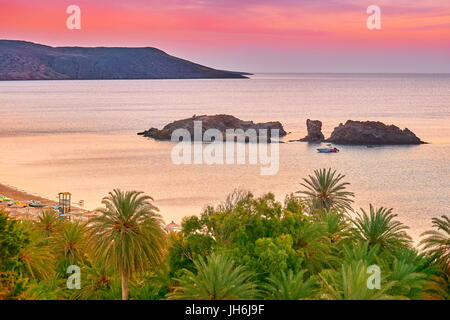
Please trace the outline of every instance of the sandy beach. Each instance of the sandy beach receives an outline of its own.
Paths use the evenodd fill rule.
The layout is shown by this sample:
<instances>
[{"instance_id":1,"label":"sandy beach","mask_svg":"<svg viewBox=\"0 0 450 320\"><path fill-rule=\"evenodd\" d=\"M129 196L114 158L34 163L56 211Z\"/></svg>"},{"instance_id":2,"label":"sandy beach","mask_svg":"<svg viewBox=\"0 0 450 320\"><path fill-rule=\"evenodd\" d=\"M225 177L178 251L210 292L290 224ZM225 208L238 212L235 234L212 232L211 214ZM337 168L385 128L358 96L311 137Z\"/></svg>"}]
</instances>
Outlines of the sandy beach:
<instances>
[{"instance_id":1,"label":"sandy beach","mask_svg":"<svg viewBox=\"0 0 450 320\"><path fill-rule=\"evenodd\" d=\"M0 209L8 212L9 216L14 218L26 220L35 220L43 211L59 204L57 202L19 190L11 186L0 184L0 194L14 200L25 204L32 200L41 202L45 207L29 207L31 206L21 207L16 205L8 206L6 202L0 202ZM92 212L72 205L72 210L66 215L71 219L78 220L85 220L92 216Z\"/></svg>"},{"instance_id":2,"label":"sandy beach","mask_svg":"<svg viewBox=\"0 0 450 320\"><path fill-rule=\"evenodd\" d=\"M13 187L2 184L0 184L0 194L8 197L15 200L22 201L32 200L39 201L46 205L50 206L57 205L57 201L52 201L48 199L27 193L28 192L18 190Z\"/></svg>"}]
</instances>

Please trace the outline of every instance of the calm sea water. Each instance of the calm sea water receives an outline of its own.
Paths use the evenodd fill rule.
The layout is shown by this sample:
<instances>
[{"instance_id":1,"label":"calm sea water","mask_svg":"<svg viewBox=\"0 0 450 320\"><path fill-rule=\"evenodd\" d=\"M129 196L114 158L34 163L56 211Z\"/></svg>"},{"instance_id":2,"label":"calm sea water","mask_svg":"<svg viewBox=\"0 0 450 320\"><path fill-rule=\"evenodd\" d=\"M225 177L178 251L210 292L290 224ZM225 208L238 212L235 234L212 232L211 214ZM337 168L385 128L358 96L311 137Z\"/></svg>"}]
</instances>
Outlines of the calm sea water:
<instances>
[{"instance_id":1,"label":"calm sea water","mask_svg":"<svg viewBox=\"0 0 450 320\"><path fill-rule=\"evenodd\" d=\"M332 167L345 175L356 195L355 208L367 207L370 202L377 206L392 207L402 221L411 227L410 234L416 237L430 226L431 218L450 213L450 75L255 75L249 80L168 80L56 81L0 82L0 182L53 199L59 191L71 191L75 201L83 199L87 208L99 207L101 198L114 188L143 190L154 197L166 221L180 221L183 216L200 213L204 205L217 203L235 188L247 188L258 194L272 190L281 201L287 193L298 190L301 179L317 168ZM326 137L338 123L348 120L378 120L410 129L430 144L417 146L391 146L369 149L365 147L343 146L339 155L316 154L316 146L303 143L280 144L280 170L276 176L260 176L260 166L244 165L173 165L170 157L171 143L153 141L137 136L137 132L196 114L211 114L228 113L245 120L264 121L279 120L291 134L286 139L300 138L306 134L305 119L322 119Z\"/></svg>"}]
</instances>

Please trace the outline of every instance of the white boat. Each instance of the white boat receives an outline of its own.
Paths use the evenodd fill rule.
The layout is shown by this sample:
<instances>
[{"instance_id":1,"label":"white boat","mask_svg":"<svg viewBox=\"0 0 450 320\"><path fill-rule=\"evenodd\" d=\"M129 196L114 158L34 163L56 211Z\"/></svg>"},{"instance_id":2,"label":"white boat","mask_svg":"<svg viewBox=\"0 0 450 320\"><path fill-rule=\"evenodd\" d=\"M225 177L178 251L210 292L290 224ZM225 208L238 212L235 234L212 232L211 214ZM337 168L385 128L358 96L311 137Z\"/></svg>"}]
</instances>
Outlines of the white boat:
<instances>
[{"instance_id":1,"label":"white boat","mask_svg":"<svg viewBox=\"0 0 450 320\"><path fill-rule=\"evenodd\" d=\"M338 148L334 147L330 144L329 145L328 143L326 148L319 148L316 150L320 153L338 153L340 150Z\"/></svg>"}]
</instances>

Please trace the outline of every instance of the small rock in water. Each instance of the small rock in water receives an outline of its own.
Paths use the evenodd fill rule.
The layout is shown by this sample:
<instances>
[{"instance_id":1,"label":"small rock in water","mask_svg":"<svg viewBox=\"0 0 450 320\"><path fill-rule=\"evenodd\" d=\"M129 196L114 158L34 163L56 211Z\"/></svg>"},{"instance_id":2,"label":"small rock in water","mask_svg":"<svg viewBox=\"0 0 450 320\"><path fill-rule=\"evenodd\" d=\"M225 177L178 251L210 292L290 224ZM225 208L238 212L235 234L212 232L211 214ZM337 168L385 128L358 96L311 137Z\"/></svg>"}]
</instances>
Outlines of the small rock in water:
<instances>
[{"instance_id":1,"label":"small rock in water","mask_svg":"<svg viewBox=\"0 0 450 320\"><path fill-rule=\"evenodd\" d=\"M322 122L318 120L313 120L307 119L306 123L307 127L307 132L308 132L307 136L299 140L299 141L308 142L320 142L324 141L324 136L321 130L322 128Z\"/></svg>"}]
</instances>

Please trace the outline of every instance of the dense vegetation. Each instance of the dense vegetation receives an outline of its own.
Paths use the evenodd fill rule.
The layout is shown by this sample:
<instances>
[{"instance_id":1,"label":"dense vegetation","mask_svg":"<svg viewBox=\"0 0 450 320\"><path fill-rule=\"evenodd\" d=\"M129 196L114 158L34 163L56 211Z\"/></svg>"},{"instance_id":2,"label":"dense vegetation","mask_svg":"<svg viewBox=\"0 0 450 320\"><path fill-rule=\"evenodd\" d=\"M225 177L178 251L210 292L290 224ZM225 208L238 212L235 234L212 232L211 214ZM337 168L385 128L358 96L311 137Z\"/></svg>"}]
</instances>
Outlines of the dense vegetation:
<instances>
[{"instance_id":1,"label":"dense vegetation","mask_svg":"<svg viewBox=\"0 0 450 320\"><path fill-rule=\"evenodd\" d=\"M98 210L99 217L86 223L65 221L50 211L43 212L36 222L10 220L5 212L0 212L0 299L334 299L450 299L450 219L445 216L433 219L433 230L424 233L418 247L414 247L405 225L398 221L392 209L370 206L366 210L352 211L351 206L354 194L348 191L344 176L330 170L318 170L301 183L301 190L296 194L288 195L282 203L270 193L257 197L247 191L237 190L217 207L208 207L198 216L185 217L181 232L167 233L151 198L136 192L124 192L116 190L103 200L104 208ZM68 269L72 264L81 268L81 289L67 289ZM374 269L381 272L380 286L371 287L368 283Z\"/></svg>"}]
</instances>

